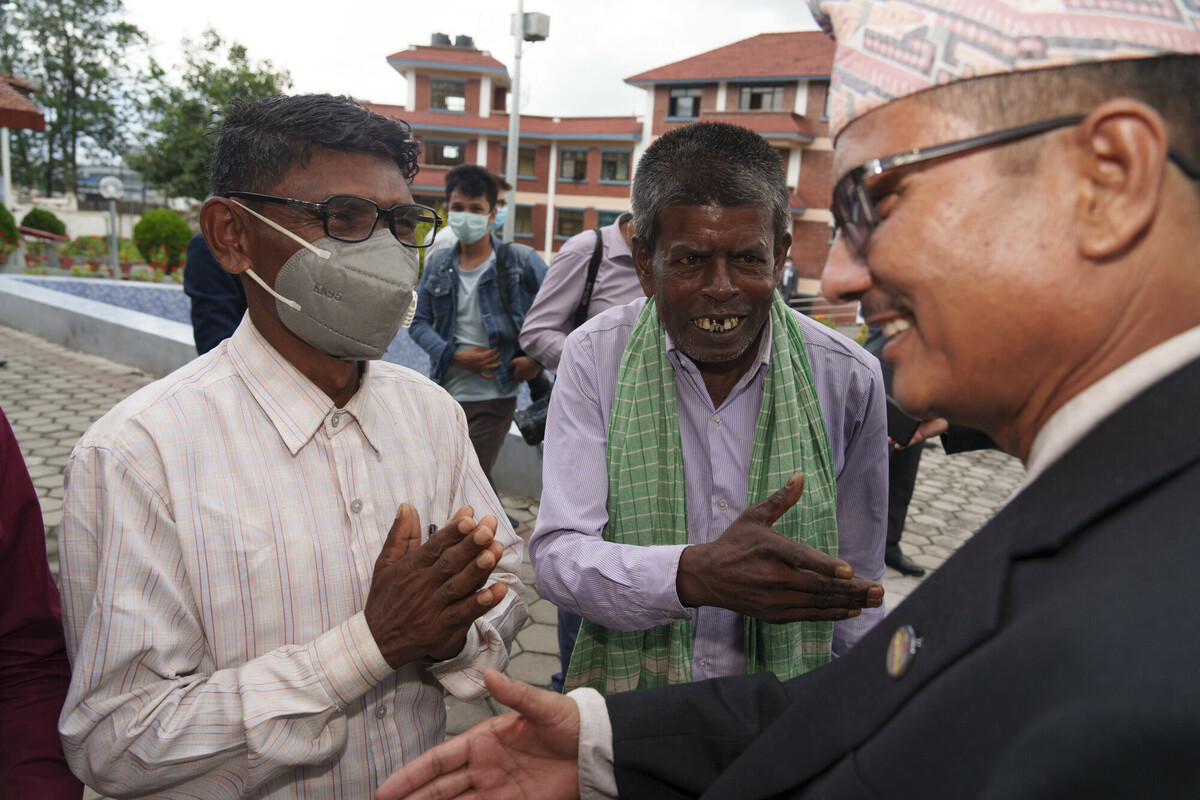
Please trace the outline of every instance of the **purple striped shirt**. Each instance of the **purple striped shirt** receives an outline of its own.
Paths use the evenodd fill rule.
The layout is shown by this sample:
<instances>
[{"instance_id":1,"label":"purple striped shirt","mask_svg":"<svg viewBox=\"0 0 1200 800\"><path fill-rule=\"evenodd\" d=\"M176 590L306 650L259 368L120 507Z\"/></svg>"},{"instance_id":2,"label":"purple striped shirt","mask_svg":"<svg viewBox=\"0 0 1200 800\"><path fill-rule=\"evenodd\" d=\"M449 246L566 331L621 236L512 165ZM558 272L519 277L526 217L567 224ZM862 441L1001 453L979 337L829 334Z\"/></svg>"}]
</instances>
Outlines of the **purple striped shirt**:
<instances>
[{"instance_id":1,"label":"purple striped shirt","mask_svg":"<svg viewBox=\"0 0 1200 800\"><path fill-rule=\"evenodd\" d=\"M676 594L676 574L683 545L644 547L604 542L600 534L607 522L606 433L621 357L644 298L594 317L567 338L551 403L544 450L543 494L530 552L540 594L563 608L614 629L641 630L689 616ZM878 361L851 340L801 315L807 354L828 434L837 478L838 555L852 566L857 576L879 581L884 571L888 457L883 386ZM761 404L771 336L763 336L755 368L742 378L720 408L714 408L697 367L667 339L668 356L674 368L684 461L690 545L714 541L746 508L753 432ZM697 680L745 672L742 615L726 609L703 607L690 611L694 620L693 677ZM883 617L881 607L834 625L833 653L842 654Z\"/></svg>"}]
</instances>

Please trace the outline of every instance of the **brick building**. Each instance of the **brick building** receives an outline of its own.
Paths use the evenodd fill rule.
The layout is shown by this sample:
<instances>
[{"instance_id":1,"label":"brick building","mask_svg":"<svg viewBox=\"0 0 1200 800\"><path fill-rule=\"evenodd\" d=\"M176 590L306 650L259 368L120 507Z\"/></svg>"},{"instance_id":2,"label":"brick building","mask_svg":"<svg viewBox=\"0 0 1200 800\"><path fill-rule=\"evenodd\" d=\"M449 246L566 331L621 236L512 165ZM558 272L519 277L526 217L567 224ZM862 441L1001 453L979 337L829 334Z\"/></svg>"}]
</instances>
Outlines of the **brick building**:
<instances>
[{"instance_id":1,"label":"brick building","mask_svg":"<svg viewBox=\"0 0 1200 800\"><path fill-rule=\"evenodd\" d=\"M832 150L828 136L825 106L834 47L822 32L765 33L627 78L626 82L646 92L645 112L639 117L547 117L522 114L517 179L506 175L509 77L506 67L466 37L449 38L436 33L431 45L416 45L388 57L388 62L407 79L408 96L404 106L369 104L377 112L406 120L424 144L423 164L412 191L421 201L441 208L445 171L460 163L476 163L505 178L516 188L509 205L516 222L516 239L550 255L569 237L585 229L607 224L628 206L630 178L638 156L658 136L675 127L699 120L731 122L758 131L778 150L786 171L794 220L792 260L802 278L818 278L828 249ZM814 280L803 288L815 293Z\"/></svg>"}]
</instances>

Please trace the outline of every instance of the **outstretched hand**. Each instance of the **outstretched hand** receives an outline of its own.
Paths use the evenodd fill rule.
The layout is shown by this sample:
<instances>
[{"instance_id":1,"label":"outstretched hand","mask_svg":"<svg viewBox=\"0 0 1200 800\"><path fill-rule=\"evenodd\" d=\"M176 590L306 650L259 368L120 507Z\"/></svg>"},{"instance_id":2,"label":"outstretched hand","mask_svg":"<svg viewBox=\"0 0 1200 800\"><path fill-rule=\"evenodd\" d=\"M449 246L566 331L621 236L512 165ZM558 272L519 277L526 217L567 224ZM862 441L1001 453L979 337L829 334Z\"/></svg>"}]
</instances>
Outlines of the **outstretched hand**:
<instances>
[{"instance_id":1,"label":"outstretched hand","mask_svg":"<svg viewBox=\"0 0 1200 800\"><path fill-rule=\"evenodd\" d=\"M502 716L490 719L432 749L391 775L376 791L375 800L447 800L462 797L496 800L567 800L578 797L578 750L580 719L576 702L560 694L538 689L489 669L483 678L492 697L514 710Z\"/></svg>"},{"instance_id":2,"label":"outstretched hand","mask_svg":"<svg viewBox=\"0 0 1200 800\"><path fill-rule=\"evenodd\" d=\"M770 527L799 500L803 490L803 477L795 474L784 487L749 508L715 541L685 548L680 558L677 579L677 594L682 603L689 606L713 606L725 608L771 623L820 620L836 621L858 616L863 608L878 607L882 602L884 587L873 581L853 577L853 568L843 560L795 542Z\"/></svg>"}]
</instances>

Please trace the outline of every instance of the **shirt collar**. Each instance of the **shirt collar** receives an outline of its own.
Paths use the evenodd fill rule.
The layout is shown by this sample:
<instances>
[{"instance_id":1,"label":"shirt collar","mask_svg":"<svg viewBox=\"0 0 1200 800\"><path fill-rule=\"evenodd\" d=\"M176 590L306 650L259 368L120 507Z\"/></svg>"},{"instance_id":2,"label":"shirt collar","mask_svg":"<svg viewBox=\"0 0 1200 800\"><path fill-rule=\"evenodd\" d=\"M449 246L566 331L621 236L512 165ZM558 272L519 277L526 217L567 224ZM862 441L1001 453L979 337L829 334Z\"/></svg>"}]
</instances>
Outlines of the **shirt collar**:
<instances>
[{"instance_id":1,"label":"shirt collar","mask_svg":"<svg viewBox=\"0 0 1200 800\"><path fill-rule=\"evenodd\" d=\"M632 260L632 253L621 232L620 223L633 216L628 212L623 212L614 223L601 230L604 241L605 258L610 261L620 258Z\"/></svg>"},{"instance_id":2,"label":"shirt collar","mask_svg":"<svg viewBox=\"0 0 1200 800\"><path fill-rule=\"evenodd\" d=\"M1022 488L1028 485L1081 440L1097 425L1144 390L1200 356L1200 327L1195 327L1146 351L1112 371L1064 404L1047 422L1034 439L1027 462L1027 469Z\"/></svg>"},{"instance_id":3,"label":"shirt collar","mask_svg":"<svg viewBox=\"0 0 1200 800\"><path fill-rule=\"evenodd\" d=\"M333 401L311 380L269 344L246 315L229 341L228 351L235 370L266 415L294 457L313 437L335 409ZM369 362L360 381L360 387L342 410L357 421L367 440L377 452L376 433L379 422L378 400L374 398L369 386L371 369Z\"/></svg>"}]
</instances>

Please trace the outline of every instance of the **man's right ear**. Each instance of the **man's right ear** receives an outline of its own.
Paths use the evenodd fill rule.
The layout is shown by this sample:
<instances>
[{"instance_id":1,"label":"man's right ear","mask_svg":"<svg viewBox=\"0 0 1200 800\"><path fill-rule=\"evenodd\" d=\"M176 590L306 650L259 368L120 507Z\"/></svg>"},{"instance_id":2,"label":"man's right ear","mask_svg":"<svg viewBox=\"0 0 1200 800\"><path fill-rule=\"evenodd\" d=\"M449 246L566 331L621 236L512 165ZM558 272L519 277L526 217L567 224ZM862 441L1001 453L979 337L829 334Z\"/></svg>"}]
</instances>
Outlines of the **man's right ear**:
<instances>
[{"instance_id":1,"label":"man's right ear","mask_svg":"<svg viewBox=\"0 0 1200 800\"><path fill-rule=\"evenodd\" d=\"M650 260L650 254L643 248L643 244L636 232L632 238L632 254L636 273L643 290L647 297L654 297L654 285Z\"/></svg>"},{"instance_id":2,"label":"man's right ear","mask_svg":"<svg viewBox=\"0 0 1200 800\"><path fill-rule=\"evenodd\" d=\"M203 205L200 212L200 226L206 242L214 256L226 271L232 274L239 274L254 266L249 256L246 237L246 217L237 206L227 198L219 197L210 197Z\"/></svg>"}]
</instances>

